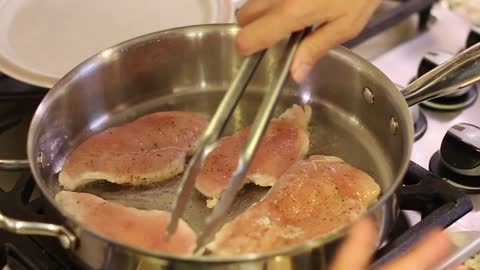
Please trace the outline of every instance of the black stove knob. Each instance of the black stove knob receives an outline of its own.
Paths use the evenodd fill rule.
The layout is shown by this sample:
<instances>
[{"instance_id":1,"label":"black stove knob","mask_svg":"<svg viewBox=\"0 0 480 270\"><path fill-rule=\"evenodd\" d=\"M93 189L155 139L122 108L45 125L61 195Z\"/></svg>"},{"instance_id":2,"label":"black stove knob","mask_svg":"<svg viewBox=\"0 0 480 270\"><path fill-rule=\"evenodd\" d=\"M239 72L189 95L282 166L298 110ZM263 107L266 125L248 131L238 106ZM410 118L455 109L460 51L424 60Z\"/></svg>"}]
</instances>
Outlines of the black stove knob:
<instances>
[{"instance_id":1,"label":"black stove knob","mask_svg":"<svg viewBox=\"0 0 480 270\"><path fill-rule=\"evenodd\" d=\"M417 77L420 77L433 69L443 63L452 58L454 54L444 51L438 50L433 50L429 52L423 57L420 63L417 73ZM446 97L457 97L463 95L471 89L467 87L450 94Z\"/></svg>"},{"instance_id":2,"label":"black stove knob","mask_svg":"<svg viewBox=\"0 0 480 270\"><path fill-rule=\"evenodd\" d=\"M444 62L450 59L454 56L453 54L445 51L437 50L433 50L429 52L422 58L419 67L417 71L417 76L418 78L430 71Z\"/></svg>"},{"instance_id":3,"label":"black stove knob","mask_svg":"<svg viewBox=\"0 0 480 270\"><path fill-rule=\"evenodd\" d=\"M441 145L440 156L443 164L451 170L461 175L474 176L480 176L480 127L471 124L461 123L450 128L444 137Z\"/></svg>"},{"instance_id":4,"label":"black stove knob","mask_svg":"<svg viewBox=\"0 0 480 270\"><path fill-rule=\"evenodd\" d=\"M469 35L467 39L466 46L468 48L480 42L480 25L474 25L471 30Z\"/></svg>"}]
</instances>

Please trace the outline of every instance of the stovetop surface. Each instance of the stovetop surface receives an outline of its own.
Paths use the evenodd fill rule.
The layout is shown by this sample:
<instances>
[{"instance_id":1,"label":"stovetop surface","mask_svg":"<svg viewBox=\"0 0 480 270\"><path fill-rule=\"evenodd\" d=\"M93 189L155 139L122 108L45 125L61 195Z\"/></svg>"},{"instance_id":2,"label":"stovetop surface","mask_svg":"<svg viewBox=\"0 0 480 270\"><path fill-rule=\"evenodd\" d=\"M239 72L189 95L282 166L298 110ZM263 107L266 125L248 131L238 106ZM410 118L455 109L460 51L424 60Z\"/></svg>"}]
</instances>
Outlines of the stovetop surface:
<instances>
[{"instance_id":1,"label":"stovetop surface","mask_svg":"<svg viewBox=\"0 0 480 270\"><path fill-rule=\"evenodd\" d=\"M453 12L441 5L436 5L432 11L432 22L427 31L419 34L381 55L370 59L373 63L389 77L393 82L405 87L411 80L415 78L420 61L430 50L442 50L455 54L463 49L472 24L465 18ZM428 123L426 133L414 144L411 160L428 169L429 161L433 154L439 150L443 138L448 129L456 124L464 122L480 126L480 99L477 98L476 102L466 109L458 111L448 112L437 111L421 108L422 112L426 115ZM449 228L453 231L480 231L480 195L470 195L474 205L474 210ZM410 214L412 222L418 220L418 215ZM369 50L365 46L362 50Z\"/></svg>"}]
</instances>

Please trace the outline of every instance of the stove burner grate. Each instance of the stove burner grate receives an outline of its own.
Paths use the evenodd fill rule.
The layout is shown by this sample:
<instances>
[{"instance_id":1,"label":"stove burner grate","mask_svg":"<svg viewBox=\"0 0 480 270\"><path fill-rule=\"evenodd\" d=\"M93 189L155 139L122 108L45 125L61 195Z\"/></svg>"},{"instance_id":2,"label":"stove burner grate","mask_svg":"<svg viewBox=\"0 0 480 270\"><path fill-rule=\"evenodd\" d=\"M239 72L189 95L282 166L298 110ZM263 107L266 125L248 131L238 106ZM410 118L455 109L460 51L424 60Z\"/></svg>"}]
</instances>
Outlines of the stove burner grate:
<instances>
[{"instance_id":1,"label":"stove burner grate","mask_svg":"<svg viewBox=\"0 0 480 270\"><path fill-rule=\"evenodd\" d=\"M403 185L398 192L399 205L401 210L411 210L421 213L421 221L415 224L404 231L405 226L398 226L402 219L398 220L391 233L390 241L376 253L376 260L373 265L373 269L378 269L378 267L406 251L414 245L418 240L420 235L424 235L429 230L435 227L439 227L446 228L473 209L472 202L465 193L447 183L415 163L410 161L410 165L406 174Z\"/></svg>"},{"instance_id":2,"label":"stove burner grate","mask_svg":"<svg viewBox=\"0 0 480 270\"><path fill-rule=\"evenodd\" d=\"M351 48L356 46L374 36L386 30L407 18L413 14L419 14L419 23L418 27L420 31L425 30L429 19L432 6L437 0L401 0L399 5L385 14L380 14L376 16L368 23L360 34L355 38L343 44L346 48Z\"/></svg>"}]
</instances>

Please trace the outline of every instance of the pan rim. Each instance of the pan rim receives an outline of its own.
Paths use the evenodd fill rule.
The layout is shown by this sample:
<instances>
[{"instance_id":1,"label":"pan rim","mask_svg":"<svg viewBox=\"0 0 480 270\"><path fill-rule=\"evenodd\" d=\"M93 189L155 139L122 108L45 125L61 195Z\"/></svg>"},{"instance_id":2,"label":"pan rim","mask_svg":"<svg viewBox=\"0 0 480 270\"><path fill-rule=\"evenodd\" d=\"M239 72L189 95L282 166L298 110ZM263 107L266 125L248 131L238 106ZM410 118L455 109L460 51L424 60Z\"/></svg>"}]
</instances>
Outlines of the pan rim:
<instances>
[{"instance_id":1,"label":"pan rim","mask_svg":"<svg viewBox=\"0 0 480 270\"><path fill-rule=\"evenodd\" d=\"M62 95L62 88L79 75L78 71L94 63L106 55L110 55L113 52L141 46L153 40L157 40L164 35L170 33L183 33L198 30L233 32L238 32L240 28L235 24L226 23L224 24L209 24L186 26L155 32L130 39L106 49L94 55L75 67L56 83L43 99L34 114L29 128L27 146L27 154L33 176L43 195L54 208L67 221L60 226L65 226L71 231L75 232L75 237L82 238L82 234L87 233L100 240L134 252L138 255L170 260L194 263L209 263L213 264L224 263L240 263L265 260L274 257L304 253L332 242L343 237L352 224L347 224L324 236L280 249L268 252L246 254L237 256L213 256L177 255L149 250L124 243L90 229L86 226L72 218L55 202L53 197L49 195L51 191L46 187L44 178L40 175L34 151L35 147L36 130L43 114L52 102ZM407 140L405 154L390 187L381 196L374 205L370 207L364 215L370 215L394 195L407 170L410 160L413 142L413 124L410 118L406 118L407 124L398 135L403 137ZM341 46L337 46L329 52L353 59L360 66L370 68L382 83L390 86L386 90L391 91L393 95L398 95L395 100L401 100L402 104L398 106L402 115L409 115L407 103L390 79L373 64L352 51ZM72 251L78 256L77 249Z\"/></svg>"}]
</instances>

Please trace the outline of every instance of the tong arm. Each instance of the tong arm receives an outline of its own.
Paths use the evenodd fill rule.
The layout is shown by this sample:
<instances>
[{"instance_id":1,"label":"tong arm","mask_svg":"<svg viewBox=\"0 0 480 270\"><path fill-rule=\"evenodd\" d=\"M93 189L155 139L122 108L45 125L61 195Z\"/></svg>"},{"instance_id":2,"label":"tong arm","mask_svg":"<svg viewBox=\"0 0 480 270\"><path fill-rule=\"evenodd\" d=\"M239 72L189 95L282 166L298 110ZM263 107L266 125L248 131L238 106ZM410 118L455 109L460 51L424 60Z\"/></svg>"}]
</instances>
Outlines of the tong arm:
<instances>
[{"instance_id":1,"label":"tong arm","mask_svg":"<svg viewBox=\"0 0 480 270\"><path fill-rule=\"evenodd\" d=\"M288 77L290 66L298 46L303 37L309 32L310 28L307 28L301 31L293 33L287 45L287 53L278 79L273 88L264 97L255 119L253 123L246 141L242 148L238 163L227 188L221 195L219 200L211 215L207 220L206 227L199 236L197 242L197 251L207 244L223 222L226 215L229 211L238 192L242 188L247 171L254 156L272 115L273 111Z\"/></svg>"},{"instance_id":2,"label":"tong arm","mask_svg":"<svg viewBox=\"0 0 480 270\"><path fill-rule=\"evenodd\" d=\"M202 137L200 143L182 177L180 185L177 191L177 194L170 220L167 237L170 237L176 230L179 220L183 214L190 197L194 189L196 177L203 165L204 161L208 155L214 148L218 138L225 128L226 124L245 89L252 77L259 63L265 54L265 49L245 59L239 71L239 74L234 80L224 96L217 110L213 116Z\"/></svg>"}]
</instances>

